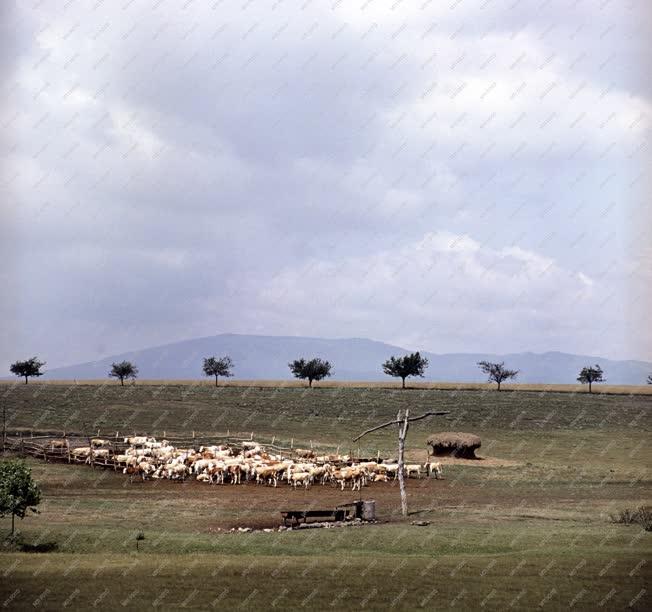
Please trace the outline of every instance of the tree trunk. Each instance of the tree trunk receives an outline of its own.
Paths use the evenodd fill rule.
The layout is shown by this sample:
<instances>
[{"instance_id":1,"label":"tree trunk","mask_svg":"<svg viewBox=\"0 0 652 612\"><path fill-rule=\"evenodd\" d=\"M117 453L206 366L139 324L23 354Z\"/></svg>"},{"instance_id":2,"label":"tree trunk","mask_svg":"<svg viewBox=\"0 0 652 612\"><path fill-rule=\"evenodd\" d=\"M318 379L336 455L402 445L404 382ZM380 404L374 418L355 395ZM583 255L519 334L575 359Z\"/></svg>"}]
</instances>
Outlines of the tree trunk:
<instances>
[{"instance_id":1,"label":"tree trunk","mask_svg":"<svg viewBox=\"0 0 652 612\"><path fill-rule=\"evenodd\" d=\"M408 512L407 505L407 500L405 487L404 470L404 459L405 441L409 424L408 418L409 414L409 409L406 409L404 415L401 414L401 410L397 415L397 420L403 420L403 423L399 423L398 448L398 475L401 503L402 516L406 517Z\"/></svg>"},{"instance_id":2,"label":"tree trunk","mask_svg":"<svg viewBox=\"0 0 652 612\"><path fill-rule=\"evenodd\" d=\"M313 381L310 377L309 379L309 388L312 388L312 383Z\"/></svg>"},{"instance_id":3,"label":"tree trunk","mask_svg":"<svg viewBox=\"0 0 652 612\"><path fill-rule=\"evenodd\" d=\"M14 527L15 515L12 511L12 518L11 535L15 534L14 533Z\"/></svg>"},{"instance_id":4,"label":"tree trunk","mask_svg":"<svg viewBox=\"0 0 652 612\"><path fill-rule=\"evenodd\" d=\"M121 386L124 386L124 378L122 377L120 377Z\"/></svg>"},{"instance_id":5,"label":"tree trunk","mask_svg":"<svg viewBox=\"0 0 652 612\"><path fill-rule=\"evenodd\" d=\"M27 375L23 376L25 377L25 384L28 384L28 377Z\"/></svg>"},{"instance_id":6,"label":"tree trunk","mask_svg":"<svg viewBox=\"0 0 652 612\"><path fill-rule=\"evenodd\" d=\"M215 379L215 385L217 388L218 384L218 377L216 374Z\"/></svg>"},{"instance_id":7,"label":"tree trunk","mask_svg":"<svg viewBox=\"0 0 652 612\"><path fill-rule=\"evenodd\" d=\"M501 381L497 381L498 385L498 390L500 393L501 389Z\"/></svg>"},{"instance_id":8,"label":"tree trunk","mask_svg":"<svg viewBox=\"0 0 652 612\"><path fill-rule=\"evenodd\" d=\"M407 388L405 386L405 377L402 377L402 389L403 389Z\"/></svg>"},{"instance_id":9,"label":"tree trunk","mask_svg":"<svg viewBox=\"0 0 652 612\"><path fill-rule=\"evenodd\" d=\"M355 438L355 442L365 435L374 431L397 424L398 426L398 456L397 475L399 482L402 516L407 517L407 500L405 488L404 471L404 458L405 442L409 426L410 420L417 421L429 416L449 414L446 412L436 412L430 411L425 413L420 416L409 418L409 409L405 409L404 415L399 408L396 419L372 428L365 431Z\"/></svg>"},{"instance_id":10,"label":"tree trunk","mask_svg":"<svg viewBox=\"0 0 652 612\"><path fill-rule=\"evenodd\" d=\"M593 382L589 381L589 393L592 393L592 383Z\"/></svg>"}]
</instances>

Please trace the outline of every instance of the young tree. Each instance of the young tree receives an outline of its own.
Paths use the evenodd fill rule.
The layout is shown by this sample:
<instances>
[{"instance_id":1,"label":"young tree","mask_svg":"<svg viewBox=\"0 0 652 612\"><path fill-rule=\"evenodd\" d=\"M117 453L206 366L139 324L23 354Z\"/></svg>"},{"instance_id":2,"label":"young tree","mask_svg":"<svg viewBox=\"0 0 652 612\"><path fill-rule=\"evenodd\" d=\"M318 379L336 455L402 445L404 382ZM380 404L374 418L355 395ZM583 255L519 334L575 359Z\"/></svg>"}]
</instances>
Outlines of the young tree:
<instances>
[{"instance_id":1,"label":"young tree","mask_svg":"<svg viewBox=\"0 0 652 612\"><path fill-rule=\"evenodd\" d=\"M215 376L215 386L218 387L218 376L229 377L233 376L231 370L234 366L234 365L229 355L219 359L213 356L208 358L203 358L203 371L206 376Z\"/></svg>"},{"instance_id":2,"label":"young tree","mask_svg":"<svg viewBox=\"0 0 652 612\"><path fill-rule=\"evenodd\" d=\"M402 388L405 389L405 381L407 377L414 376L423 377L425 370L428 366L428 359L421 356L419 352L401 357L395 357L393 356L382 365L384 373L390 376L402 378Z\"/></svg>"},{"instance_id":3,"label":"young tree","mask_svg":"<svg viewBox=\"0 0 652 612\"><path fill-rule=\"evenodd\" d=\"M122 386L124 386L124 380L129 378L136 379L138 374L138 369L135 365L128 361L123 361L119 363L112 363L112 367L107 376L117 378L120 380Z\"/></svg>"},{"instance_id":4,"label":"young tree","mask_svg":"<svg viewBox=\"0 0 652 612\"><path fill-rule=\"evenodd\" d=\"M41 368L47 364L44 362L40 362L37 357L33 357L25 361L17 361L10 366L10 371L17 376L24 377L25 379L25 384L28 384L28 377L39 377L43 375Z\"/></svg>"},{"instance_id":5,"label":"young tree","mask_svg":"<svg viewBox=\"0 0 652 612\"><path fill-rule=\"evenodd\" d=\"M649 375L647 378L647 384L648 384L652 385L652 375Z\"/></svg>"},{"instance_id":6,"label":"young tree","mask_svg":"<svg viewBox=\"0 0 652 612\"><path fill-rule=\"evenodd\" d=\"M292 373L296 378L303 379L308 379L310 388L313 381L319 381L326 377L330 377L332 366L329 362L319 358L315 358L308 360L302 358L289 363L288 365Z\"/></svg>"},{"instance_id":7,"label":"young tree","mask_svg":"<svg viewBox=\"0 0 652 612\"><path fill-rule=\"evenodd\" d=\"M404 476L404 455L406 438L410 423L431 416L437 416L449 414L445 411L436 412L430 411L416 417L409 417L409 409L401 409L397 414L396 419L372 428L365 431L353 439L354 442L371 432L393 425L398 425L398 467L397 471L401 501L402 516L406 517L408 512Z\"/></svg>"},{"instance_id":8,"label":"young tree","mask_svg":"<svg viewBox=\"0 0 652 612\"><path fill-rule=\"evenodd\" d=\"M0 516L5 516L11 514L12 520L11 534L14 535L16 515L23 520L28 511L38 513L36 506L41 502L41 491L31 476L31 471L23 461L18 460L0 461Z\"/></svg>"},{"instance_id":9,"label":"young tree","mask_svg":"<svg viewBox=\"0 0 652 612\"><path fill-rule=\"evenodd\" d=\"M485 361L481 361L477 364L483 372L488 375L488 382L496 382L498 385L498 391L501 391L501 383L505 380L516 378L519 372L518 370L512 370L505 368L504 362L498 363L493 363Z\"/></svg>"},{"instance_id":10,"label":"young tree","mask_svg":"<svg viewBox=\"0 0 652 612\"><path fill-rule=\"evenodd\" d=\"M589 384L589 393L592 393L592 384L595 382L605 382L603 375L603 371L599 365L595 364L593 367L589 366L585 367L581 370L580 374L577 379L581 384Z\"/></svg>"}]
</instances>

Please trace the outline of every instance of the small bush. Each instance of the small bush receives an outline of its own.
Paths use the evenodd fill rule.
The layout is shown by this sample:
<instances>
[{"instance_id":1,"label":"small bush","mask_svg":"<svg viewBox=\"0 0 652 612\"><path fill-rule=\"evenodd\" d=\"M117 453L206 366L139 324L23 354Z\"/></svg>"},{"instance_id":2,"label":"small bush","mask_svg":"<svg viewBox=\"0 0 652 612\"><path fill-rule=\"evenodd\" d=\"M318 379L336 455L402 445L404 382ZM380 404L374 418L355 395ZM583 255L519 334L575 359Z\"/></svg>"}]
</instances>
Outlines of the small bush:
<instances>
[{"instance_id":1,"label":"small bush","mask_svg":"<svg viewBox=\"0 0 652 612\"><path fill-rule=\"evenodd\" d=\"M19 533L15 533L7 535L2 541L0 550L4 552L16 551L20 550L20 547L22 543L21 534Z\"/></svg>"},{"instance_id":2,"label":"small bush","mask_svg":"<svg viewBox=\"0 0 652 612\"><path fill-rule=\"evenodd\" d=\"M46 553L58 550L58 546L57 542L44 542L32 544L28 543L23 540L23 534L17 532L5 538L0 545L0 549L4 552L16 552L39 553Z\"/></svg>"},{"instance_id":3,"label":"small bush","mask_svg":"<svg viewBox=\"0 0 652 612\"><path fill-rule=\"evenodd\" d=\"M55 542L45 542L43 543L34 544L24 543L20 545L20 550L23 552L44 553L53 552L58 549L58 544Z\"/></svg>"},{"instance_id":4,"label":"small bush","mask_svg":"<svg viewBox=\"0 0 652 612\"><path fill-rule=\"evenodd\" d=\"M638 511L638 518L637 522L647 531L652 531L652 508L648 507L641 507Z\"/></svg>"},{"instance_id":5,"label":"small bush","mask_svg":"<svg viewBox=\"0 0 652 612\"><path fill-rule=\"evenodd\" d=\"M613 523L629 525L636 524L640 525L647 531L652 531L652 508L648 506L642 506L635 510L627 508L615 515L611 515L611 519Z\"/></svg>"}]
</instances>

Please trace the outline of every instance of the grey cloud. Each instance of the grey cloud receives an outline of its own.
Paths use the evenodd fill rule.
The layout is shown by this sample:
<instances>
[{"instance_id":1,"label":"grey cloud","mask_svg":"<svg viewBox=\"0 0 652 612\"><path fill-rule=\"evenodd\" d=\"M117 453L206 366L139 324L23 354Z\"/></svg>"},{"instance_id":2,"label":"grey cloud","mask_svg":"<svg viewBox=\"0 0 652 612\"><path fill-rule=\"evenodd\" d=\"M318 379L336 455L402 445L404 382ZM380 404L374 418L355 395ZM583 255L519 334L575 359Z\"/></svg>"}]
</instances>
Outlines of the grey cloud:
<instances>
[{"instance_id":1,"label":"grey cloud","mask_svg":"<svg viewBox=\"0 0 652 612\"><path fill-rule=\"evenodd\" d=\"M641 6L620 12L613 2L597 13L585 5L554 1L535 9L524 1L507 8L491 2L482 13L471 2L455 6L374 3L363 10L357 5L290 4L241 10L192 3L185 8L141 2L59 8L53 2L15 9L13 35L2 42L12 50L10 89L1 115L9 124L2 188L10 232L4 245L11 267L3 275L14 298L0 302L7 328L0 361L40 351L52 363L71 362L109 352L224 331L370 336L435 349L497 350L558 349L650 358L644 347L622 344L620 312L629 281L620 271L627 260L625 227L641 205L629 186L649 158L644 145L649 128L650 87L637 72L649 42L634 17L648 18ZM469 236L482 247L494 272L510 279L520 264L505 249L514 246L557 263L561 286L574 274L595 275L596 291L613 288L617 296L599 302L601 328L612 328L599 343L590 322L548 313L536 275L519 289L533 300L518 304L502 286L475 285L423 268L414 285L446 287L433 302L437 319L420 320L424 292L415 299L410 286L384 282L370 263L379 252L400 253L409 270L411 249L426 235L443 231ZM462 322L489 310L510 346L497 347L500 337ZM388 326L397 296L408 296L400 321ZM25 276L15 271L38 256L40 265ZM325 296L315 304L314 291Z\"/></svg>"}]
</instances>

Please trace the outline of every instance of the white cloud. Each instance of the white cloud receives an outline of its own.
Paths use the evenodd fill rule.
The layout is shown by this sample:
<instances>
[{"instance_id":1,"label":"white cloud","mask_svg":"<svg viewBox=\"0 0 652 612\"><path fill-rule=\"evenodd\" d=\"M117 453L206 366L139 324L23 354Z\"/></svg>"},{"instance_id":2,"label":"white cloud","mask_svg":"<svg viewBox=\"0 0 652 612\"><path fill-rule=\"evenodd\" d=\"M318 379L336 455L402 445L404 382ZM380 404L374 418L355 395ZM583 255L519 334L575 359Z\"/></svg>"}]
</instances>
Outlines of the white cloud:
<instances>
[{"instance_id":1,"label":"white cloud","mask_svg":"<svg viewBox=\"0 0 652 612\"><path fill-rule=\"evenodd\" d=\"M503 351L513 349L557 347L563 342L563 332L579 324L587 311L594 311L603 289L584 273L566 269L557 262L534 252L512 247L497 249L484 245L468 236L441 231L424 235L419 241L362 256L338 260L327 258L308 261L286 268L262 287L257 301L264 316L275 323L286 318L301 333L309 334L324 328L343 330L341 334L352 333L362 325L366 334L411 346L418 339L421 347L433 350L456 350L455 342L461 342L466 350L477 350L479 346L503 347ZM503 324L519 331L519 337L504 337ZM580 335L574 341L588 341Z\"/></svg>"}]
</instances>

